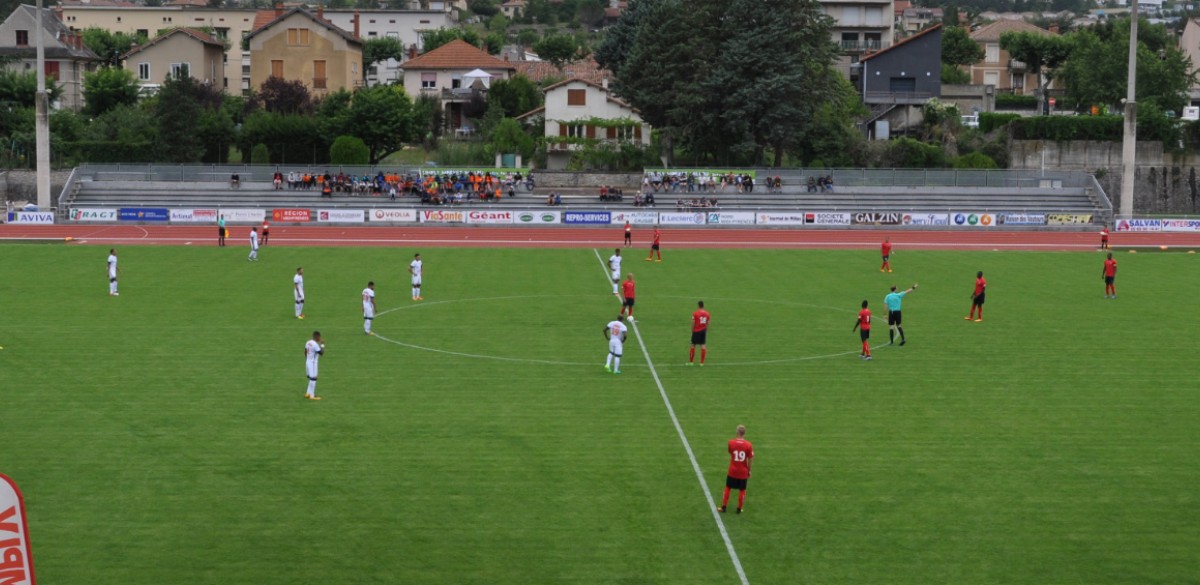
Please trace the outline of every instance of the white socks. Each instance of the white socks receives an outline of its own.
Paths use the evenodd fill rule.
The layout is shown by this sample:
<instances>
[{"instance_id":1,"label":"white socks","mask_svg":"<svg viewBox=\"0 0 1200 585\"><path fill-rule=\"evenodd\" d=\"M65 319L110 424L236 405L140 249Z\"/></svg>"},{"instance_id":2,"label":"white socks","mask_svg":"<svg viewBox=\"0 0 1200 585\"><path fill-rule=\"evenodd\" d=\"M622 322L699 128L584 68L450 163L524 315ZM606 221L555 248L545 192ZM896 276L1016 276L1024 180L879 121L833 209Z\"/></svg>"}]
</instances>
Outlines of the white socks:
<instances>
[{"instance_id":1,"label":"white socks","mask_svg":"<svg viewBox=\"0 0 1200 585\"><path fill-rule=\"evenodd\" d=\"M303 302L299 302L295 303L295 316L299 317L303 312Z\"/></svg>"},{"instance_id":2,"label":"white socks","mask_svg":"<svg viewBox=\"0 0 1200 585\"><path fill-rule=\"evenodd\" d=\"M311 380L310 378L308 385L306 393L307 396L311 397L315 396L316 380Z\"/></svg>"},{"instance_id":3,"label":"white socks","mask_svg":"<svg viewBox=\"0 0 1200 585\"><path fill-rule=\"evenodd\" d=\"M371 326L372 320L370 319L364 319L364 331L369 334L371 331Z\"/></svg>"}]
</instances>

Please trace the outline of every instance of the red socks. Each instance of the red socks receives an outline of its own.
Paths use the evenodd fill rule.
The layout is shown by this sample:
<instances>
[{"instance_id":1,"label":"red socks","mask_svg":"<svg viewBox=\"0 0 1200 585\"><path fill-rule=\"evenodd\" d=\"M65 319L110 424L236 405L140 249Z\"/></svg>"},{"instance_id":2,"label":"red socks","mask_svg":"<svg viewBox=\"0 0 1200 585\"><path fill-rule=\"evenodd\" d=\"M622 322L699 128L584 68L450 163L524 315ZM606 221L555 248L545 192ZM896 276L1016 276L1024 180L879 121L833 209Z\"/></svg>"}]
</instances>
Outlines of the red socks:
<instances>
[{"instance_id":1,"label":"red socks","mask_svg":"<svg viewBox=\"0 0 1200 585\"><path fill-rule=\"evenodd\" d=\"M689 355L689 363L693 362L694 360L695 352L695 348L694 346L690 348Z\"/></svg>"},{"instance_id":2,"label":"red socks","mask_svg":"<svg viewBox=\"0 0 1200 585\"><path fill-rule=\"evenodd\" d=\"M702 348L701 353L701 358L700 362L702 365L705 361L707 352L706 348Z\"/></svg>"},{"instance_id":3,"label":"red socks","mask_svg":"<svg viewBox=\"0 0 1200 585\"><path fill-rule=\"evenodd\" d=\"M724 490L722 502L722 507L727 506L730 494L730 487L726 487Z\"/></svg>"},{"instance_id":4,"label":"red socks","mask_svg":"<svg viewBox=\"0 0 1200 585\"><path fill-rule=\"evenodd\" d=\"M738 500L738 508L740 509L744 507L744 503L746 494L745 490L740 490Z\"/></svg>"},{"instance_id":5,"label":"red socks","mask_svg":"<svg viewBox=\"0 0 1200 585\"><path fill-rule=\"evenodd\" d=\"M870 351L869 344L867 341L863 341L863 350L862 354L865 355L870 355Z\"/></svg>"}]
</instances>

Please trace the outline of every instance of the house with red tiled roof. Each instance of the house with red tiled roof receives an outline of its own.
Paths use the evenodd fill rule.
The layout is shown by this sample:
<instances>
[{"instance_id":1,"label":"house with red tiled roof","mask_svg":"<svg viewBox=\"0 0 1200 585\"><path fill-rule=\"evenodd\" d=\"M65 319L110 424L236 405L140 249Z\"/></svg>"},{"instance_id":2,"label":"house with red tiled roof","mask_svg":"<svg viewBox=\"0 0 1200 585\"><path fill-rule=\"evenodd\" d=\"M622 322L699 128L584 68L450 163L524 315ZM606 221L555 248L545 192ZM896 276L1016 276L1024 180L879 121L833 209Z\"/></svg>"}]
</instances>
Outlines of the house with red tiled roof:
<instances>
[{"instance_id":1,"label":"house with red tiled roof","mask_svg":"<svg viewBox=\"0 0 1200 585\"><path fill-rule=\"evenodd\" d=\"M567 168L575 152L581 149L585 142L635 143L645 146L650 145L651 129L632 106L612 93L606 79L598 83L579 78L572 78L548 86L542 90L545 97L543 106L519 116L518 120L531 121L540 116L544 121L547 150L547 169L558 170Z\"/></svg>"},{"instance_id":2,"label":"house with red tiled roof","mask_svg":"<svg viewBox=\"0 0 1200 585\"><path fill-rule=\"evenodd\" d=\"M123 67L135 74L140 84L149 91L155 90L170 75L186 74L203 83L212 85L224 91L228 84L224 76L224 62L226 47L223 40L201 31L188 28L176 28L161 35L143 45L135 46L122 57Z\"/></svg>"},{"instance_id":3,"label":"house with red tiled roof","mask_svg":"<svg viewBox=\"0 0 1200 585\"><path fill-rule=\"evenodd\" d=\"M517 70L512 63L499 59L460 39L451 42L404 62L402 66L405 91L411 96L433 96L440 100L449 129L456 131L470 126L463 114L463 106L479 96L484 96L493 81L511 78Z\"/></svg>"},{"instance_id":4,"label":"house with red tiled roof","mask_svg":"<svg viewBox=\"0 0 1200 585\"><path fill-rule=\"evenodd\" d=\"M968 67L974 85L992 85L998 93L1011 93L1021 95L1032 95L1039 87L1039 75L1029 72L1025 63L1012 59L1008 52L1000 48L1000 37L1007 32L1030 32L1043 35L1055 35L1056 33L1038 27L1023 20L996 20L972 32L970 38L983 48L985 55L982 61ZM1054 89L1054 82L1051 81L1050 89Z\"/></svg>"},{"instance_id":5,"label":"house with red tiled roof","mask_svg":"<svg viewBox=\"0 0 1200 585\"><path fill-rule=\"evenodd\" d=\"M251 88L259 88L268 78L273 77L291 81L298 80L305 84L313 94L320 96L341 89L352 89L363 84L362 43L356 36L324 18L323 8L319 8L315 14L303 6L287 10L275 9L276 16L247 35L246 40L250 54Z\"/></svg>"},{"instance_id":6,"label":"house with red tiled roof","mask_svg":"<svg viewBox=\"0 0 1200 585\"><path fill-rule=\"evenodd\" d=\"M517 73L539 84L547 80L562 80L576 78L583 79L593 83L599 84L606 80L611 80L612 76L611 72L600 67L598 63L590 56L584 59L567 64L560 68L548 61L513 61Z\"/></svg>"}]
</instances>

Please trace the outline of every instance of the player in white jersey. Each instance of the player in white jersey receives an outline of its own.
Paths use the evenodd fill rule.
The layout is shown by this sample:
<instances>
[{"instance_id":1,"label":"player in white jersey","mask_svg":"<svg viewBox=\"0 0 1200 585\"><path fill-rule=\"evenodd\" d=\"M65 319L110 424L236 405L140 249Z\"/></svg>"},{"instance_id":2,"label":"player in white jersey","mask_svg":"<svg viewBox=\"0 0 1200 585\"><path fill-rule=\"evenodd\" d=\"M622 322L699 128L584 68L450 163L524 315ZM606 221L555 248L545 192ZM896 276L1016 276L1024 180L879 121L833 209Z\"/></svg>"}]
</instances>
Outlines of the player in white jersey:
<instances>
[{"instance_id":1,"label":"player in white jersey","mask_svg":"<svg viewBox=\"0 0 1200 585\"><path fill-rule=\"evenodd\" d=\"M115 249L110 249L110 253L107 259L107 270L109 282L109 292L110 296L119 296L117 279L118 273L118 261Z\"/></svg>"},{"instance_id":2,"label":"player in white jersey","mask_svg":"<svg viewBox=\"0 0 1200 585\"><path fill-rule=\"evenodd\" d=\"M306 318L303 312L305 300L304 284L303 271L302 267L298 267L295 275L293 279L294 287L295 318L300 319Z\"/></svg>"},{"instance_id":3,"label":"player in white jersey","mask_svg":"<svg viewBox=\"0 0 1200 585\"><path fill-rule=\"evenodd\" d=\"M319 400L322 398L315 396L315 391L318 375L318 365L320 356L324 353L325 345L322 341L320 331L314 331L312 339L306 342L305 347L306 373L308 380L308 385L305 397L310 400Z\"/></svg>"},{"instance_id":4,"label":"player in white jersey","mask_svg":"<svg viewBox=\"0 0 1200 585\"><path fill-rule=\"evenodd\" d=\"M421 291L423 264L419 253L414 255L414 259L410 264L409 271L412 277L412 300L422 300Z\"/></svg>"},{"instance_id":5,"label":"player in white jersey","mask_svg":"<svg viewBox=\"0 0 1200 585\"><path fill-rule=\"evenodd\" d=\"M250 252L248 257L248 261L257 261L257 258L259 246L259 237L256 226L250 231Z\"/></svg>"},{"instance_id":6,"label":"player in white jersey","mask_svg":"<svg viewBox=\"0 0 1200 585\"><path fill-rule=\"evenodd\" d=\"M362 292L362 301L364 324L364 330L366 335L373 335L371 328L373 319L375 316L375 283L371 280Z\"/></svg>"},{"instance_id":7,"label":"player in white jersey","mask_svg":"<svg viewBox=\"0 0 1200 585\"><path fill-rule=\"evenodd\" d=\"M621 357L623 353L623 343L626 338L628 329L624 322L624 316L619 314L616 320L610 322L605 326L604 333L605 337L609 340L609 352L606 361L605 370L617 374L621 373L619 367Z\"/></svg>"},{"instance_id":8,"label":"player in white jersey","mask_svg":"<svg viewBox=\"0 0 1200 585\"><path fill-rule=\"evenodd\" d=\"M621 273L621 264L622 262L621 251L618 247L608 261L608 265L611 273L612 287L613 294L619 296L618 288L620 283Z\"/></svg>"}]
</instances>

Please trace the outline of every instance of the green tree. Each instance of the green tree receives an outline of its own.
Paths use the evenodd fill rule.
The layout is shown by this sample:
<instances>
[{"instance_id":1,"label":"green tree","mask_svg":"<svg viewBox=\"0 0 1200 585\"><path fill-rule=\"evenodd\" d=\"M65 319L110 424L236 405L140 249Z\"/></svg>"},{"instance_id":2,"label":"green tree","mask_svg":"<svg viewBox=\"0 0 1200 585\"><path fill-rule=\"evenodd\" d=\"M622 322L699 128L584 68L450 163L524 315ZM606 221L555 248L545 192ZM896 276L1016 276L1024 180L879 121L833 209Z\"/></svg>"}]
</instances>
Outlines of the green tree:
<instances>
[{"instance_id":1,"label":"green tree","mask_svg":"<svg viewBox=\"0 0 1200 585\"><path fill-rule=\"evenodd\" d=\"M485 47L483 39L475 29L452 28L441 28L437 29L421 31L422 45L425 52L432 51L446 44L455 40L462 40L474 46L481 48Z\"/></svg>"},{"instance_id":2,"label":"green tree","mask_svg":"<svg viewBox=\"0 0 1200 585\"><path fill-rule=\"evenodd\" d=\"M156 160L163 162L186 163L199 161L204 153L204 146L195 126L203 111L197 98L197 82L192 78L187 76L175 77L169 75L157 94L154 114L158 124Z\"/></svg>"},{"instance_id":3,"label":"green tree","mask_svg":"<svg viewBox=\"0 0 1200 585\"><path fill-rule=\"evenodd\" d=\"M540 40L541 36L536 29L528 28L520 30L517 34L517 42L522 48L531 47Z\"/></svg>"},{"instance_id":4,"label":"green tree","mask_svg":"<svg viewBox=\"0 0 1200 585\"><path fill-rule=\"evenodd\" d=\"M138 105L124 104L115 107L94 118L84 129L79 140L75 146L81 159L91 162L142 162L155 160L158 129L158 125L149 105Z\"/></svg>"},{"instance_id":5,"label":"green tree","mask_svg":"<svg viewBox=\"0 0 1200 585\"><path fill-rule=\"evenodd\" d=\"M401 86L375 86L361 89L354 94L351 103L348 133L363 140L370 152L370 163L375 164L391 153L396 151L413 138L412 102Z\"/></svg>"},{"instance_id":6,"label":"green tree","mask_svg":"<svg viewBox=\"0 0 1200 585\"><path fill-rule=\"evenodd\" d=\"M255 145L251 151L251 164L260 165L270 164L271 160L269 148L264 144L260 143Z\"/></svg>"},{"instance_id":7,"label":"green tree","mask_svg":"<svg viewBox=\"0 0 1200 585\"><path fill-rule=\"evenodd\" d=\"M520 153L524 159L532 156L534 148L534 140L525 132L517 121L511 118L503 118L492 131L490 143L495 153Z\"/></svg>"},{"instance_id":8,"label":"green tree","mask_svg":"<svg viewBox=\"0 0 1200 585\"><path fill-rule=\"evenodd\" d=\"M509 20L505 15L497 13L487 21L487 30L492 33L497 33L502 35L506 35L509 24Z\"/></svg>"},{"instance_id":9,"label":"green tree","mask_svg":"<svg viewBox=\"0 0 1200 585\"><path fill-rule=\"evenodd\" d=\"M1080 30L1070 35L1070 55L1059 76L1067 92L1066 106L1079 111L1087 111L1092 106L1107 106L1116 109L1127 94L1127 70L1129 27L1129 19L1122 19L1117 22ZM1139 27L1137 57L1137 99L1140 104L1150 104L1162 110L1178 111L1187 103L1187 89L1193 82L1194 76L1187 58L1178 48L1163 26L1141 21Z\"/></svg>"},{"instance_id":10,"label":"green tree","mask_svg":"<svg viewBox=\"0 0 1200 585\"><path fill-rule=\"evenodd\" d=\"M480 16L489 17L499 13L499 8L495 0L468 0L467 4L470 11Z\"/></svg>"},{"instance_id":11,"label":"green tree","mask_svg":"<svg viewBox=\"0 0 1200 585\"><path fill-rule=\"evenodd\" d=\"M322 99L316 113L316 117L319 121L320 131L324 136L340 136L348 133L350 124L350 107L353 96L350 92L344 89L339 89Z\"/></svg>"},{"instance_id":12,"label":"green tree","mask_svg":"<svg viewBox=\"0 0 1200 585\"><path fill-rule=\"evenodd\" d=\"M535 84L523 75L518 75L506 80L493 81L487 95L489 105L498 103L506 117L515 117L530 111L540 106L542 102L542 93Z\"/></svg>"},{"instance_id":13,"label":"green tree","mask_svg":"<svg viewBox=\"0 0 1200 585\"><path fill-rule=\"evenodd\" d=\"M1039 111L1044 111L1044 102L1047 88L1056 74L1058 69L1068 58L1071 47L1070 42L1064 37L1052 34L1028 31L1016 32L1011 31L1001 34L1000 47L1009 52L1011 57L1026 64L1029 72L1039 75L1040 84L1039 101Z\"/></svg>"},{"instance_id":14,"label":"green tree","mask_svg":"<svg viewBox=\"0 0 1200 585\"><path fill-rule=\"evenodd\" d=\"M577 60L581 57L576 40L572 35L560 34L552 34L546 36L533 45L534 52L542 59L550 62L560 69L566 65Z\"/></svg>"},{"instance_id":15,"label":"green tree","mask_svg":"<svg viewBox=\"0 0 1200 585\"><path fill-rule=\"evenodd\" d=\"M645 15L651 12L656 6L660 0L637 0L630 3L618 22L607 29L604 39L596 49L594 56L598 63L611 71L620 79L620 71L633 49Z\"/></svg>"},{"instance_id":16,"label":"green tree","mask_svg":"<svg viewBox=\"0 0 1200 585\"><path fill-rule=\"evenodd\" d=\"M112 67L108 67L85 73L83 81L83 93L85 101L84 112L91 116L97 116L119 105L136 103L140 92L140 86L134 74L128 70Z\"/></svg>"},{"instance_id":17,"label":"green tree","mask_svg":"<svg viewBox=\"0 0 1200 585\"><path fill-rule=\"evenodd\" d=\"M972 65L981 61L985 55L983 47L970 38L968 30L962 27L954 26L943 27L942 36L942 63L957 67Z\"/></svg>"},{"instance_id":18,"label":"green tree","mask_svg":"<svg viewBox=\"0 0 1200 585\"><path fill-rule=\"evenodd\" d=\"M286 80L272 76L268 78L251 98L251 108L256 109L260 108L269 112L273 112L289 114L310 114L313 110L313 102L307 86L299 80Z\"/></svg>"},{"instance_id":19,"label":"green tree","mask_svg":"<svg viewBox=\"0 0 1200 585\"><path fill-rule=\"evenodd\" d=\"M790 149L790 153L802 162L818 160L830 166L862 166L867 163L866 142L862 134L855 126L855 121L868 113L867 108L862 104L858 91L849 81L839 75L837 79L839 97L821 103L809 123L804 125Z\"/></svg>"},{"instance_id":20,"label":"green tree","mask_svg":"<svg viewBox=\"0 0 1200 585\"><path fill-rule=\"evenodd\" d=\"M370 38L363 42L363 64L362 71L364 80L366 79L368 68L379 62L389 59L393 59L397 61L402 61L405 54L405 48L403 44L398 38L390 37L381 37L377 38Z\"/></svg>"},{"instance_id":21,"label":"green tree","mask_svg":"<svg viewBox=\"0 0 1200 585\"><path fill-rule=\"evenodd\" d=\"M427 148L436 148L437 139L441 136L444 124L444 111L438 98L430 95L420 95L414 103L413 108L413 118L414 138L422 140Z\"/></svg>"},{"instance_id":22,"label":"green tree","mask_svg":"<svg viewBox=\"0 0 1200 585\"><path fill-rule=\"evenodd\" d=\"M81 33L85 46L91 50L99 56L103 65L107 67L119 67L121 63L121 57L129 51L135 43L144 44L148 40L143 36L136 37L122 32L113 32L100 28L87 28Z\"/></svg>"},{"instance_id":23,"label":"green tree","mask_svg":"<svg viewBox=\"0 0 1200 585\"><path fill-rule=\"evenodd\" d=\"M35 72L19 72L6 69L0 69L0 105L9 106L34 107L37 93L37 81ZM47 78L47 91L51 102L58 100L62 93L62 86Z\"/></svg>"},{"instance_id":24,"label":"green tree","mask_svg":"<svg viewBox=\"0 0 1200 585\"><path fill-rule=\"evenodd\" d=\"M353 136L339 136L333 143L330 148L330 163L337 165L366 165L370 163L370 153L369 149L361 139Z\"/></svg>"},{"instance_id":25,"label":"green tree","mask_svg":"<svg viewBox=\"0 0 1200 585\"><path fill-rule=\"evenodd\" d=\"M319 164L328 161L330 138L321 133L321 121L311 115L289 114L261 111L257 111L247 116L238 135L237 145L244 158L248 158L254 146L261 143L268 147L270 155L270 162L278 164L294 163L299 164Z\"/></svg>"},{"instance_id":26,"label":"green tree","mask_svg":"<svg viewBox=\"0 0 1200 585\"><path fill-rule=\"evenodd\" d=\"M964 84L968 84L972 81L969 73L955 66L943 63L941 65L941 82L943 85Z\"/></svg>"}]
</instances>

